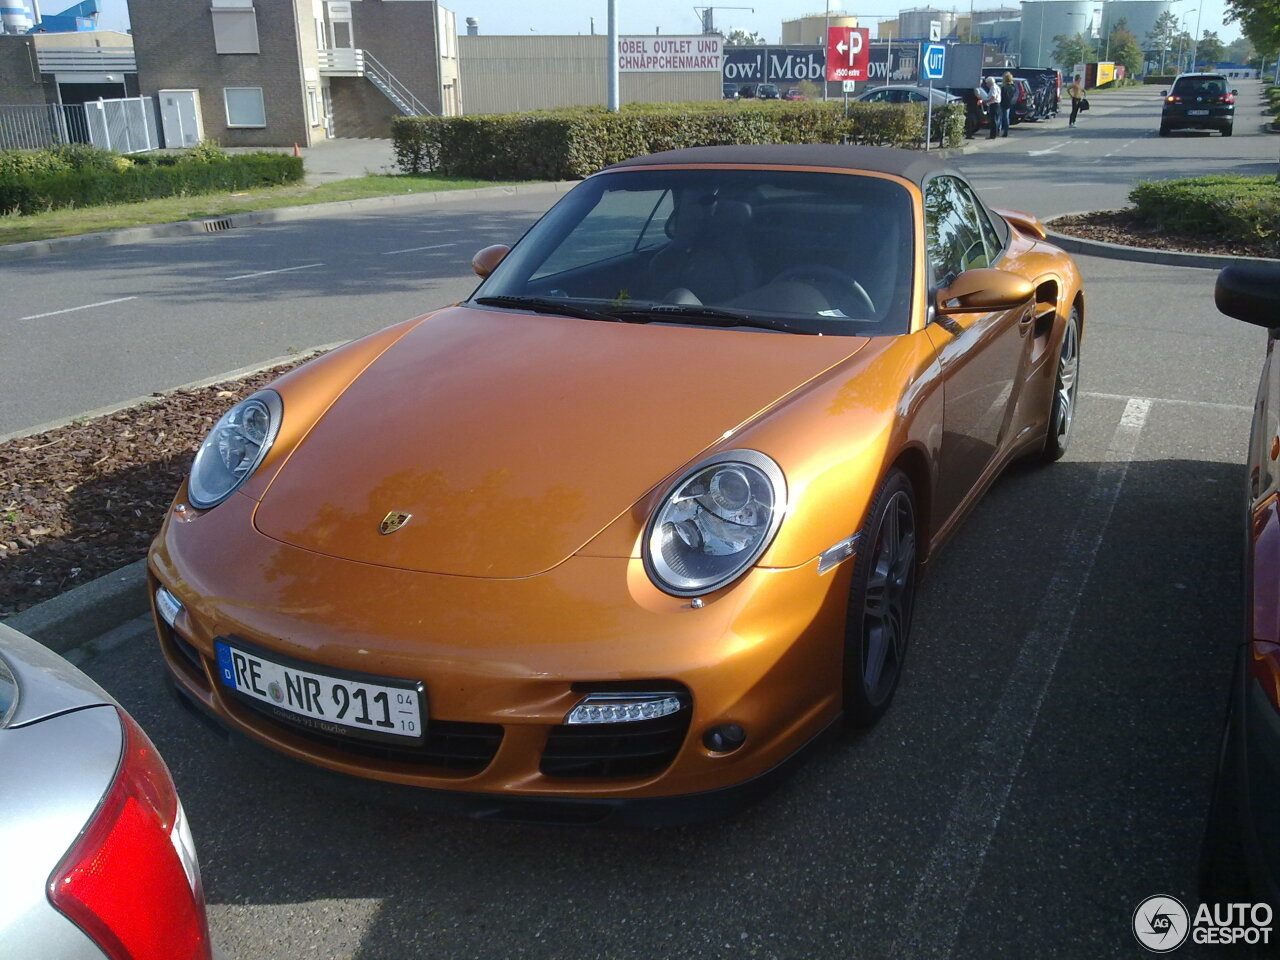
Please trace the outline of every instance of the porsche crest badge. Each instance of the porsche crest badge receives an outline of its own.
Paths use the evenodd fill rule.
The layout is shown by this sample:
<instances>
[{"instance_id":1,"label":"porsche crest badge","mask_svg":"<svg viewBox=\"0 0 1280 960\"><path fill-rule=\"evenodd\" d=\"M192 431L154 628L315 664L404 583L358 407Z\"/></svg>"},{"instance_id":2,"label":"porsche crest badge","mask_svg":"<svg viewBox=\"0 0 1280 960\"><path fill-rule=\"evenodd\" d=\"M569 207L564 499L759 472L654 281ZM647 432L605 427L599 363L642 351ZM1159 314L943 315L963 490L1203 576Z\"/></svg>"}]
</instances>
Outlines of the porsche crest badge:
<instances>
[{"instance_id":1,"label":"porsche crest badge","mask_svg":"<svg viewBox=\"0 0 1280 960\"><path fill-rule=\"evenodd\" d=\"M380 524L380 534L385 535L393 533L401 529L411 518L412 514L399 511L389 511Z\"/></svg>"}]
</instances>

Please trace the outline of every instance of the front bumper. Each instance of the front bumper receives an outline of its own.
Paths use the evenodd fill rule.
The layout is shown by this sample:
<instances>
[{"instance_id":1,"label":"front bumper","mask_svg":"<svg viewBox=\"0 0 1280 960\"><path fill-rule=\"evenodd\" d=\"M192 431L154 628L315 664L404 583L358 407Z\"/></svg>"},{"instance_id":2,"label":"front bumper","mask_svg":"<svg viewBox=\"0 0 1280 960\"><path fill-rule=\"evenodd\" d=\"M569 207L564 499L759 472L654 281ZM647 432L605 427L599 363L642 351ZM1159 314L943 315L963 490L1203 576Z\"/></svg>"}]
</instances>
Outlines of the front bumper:
<instances>
[{"instance_id":1,"label":"front bumper","mask_svg":"<svg viewBox=\"0 0 1280 960\"><path fill-rule=\"evenodd\" d=\"M625 800L683 797L753 783L781 765L840 714L843 623L852 562L818 576L815 562L788 569L755 569L696 608L651 586L639 559L575 557L539 576L511 581L418 573L336 559L292 547L258 533L251 524L255 501L238 493L208 514L169 515L148 559L152 590L163 584L184 605L172 627L157 615L156 622L168 669L185 697L235 731L292 757L337 772L398 784L493 797ZM434 730L453 740L418 757L315 736L268 715L219 684L213 645L216 637L232 637L318 668L421 680L427 692L429 740ZM671 757L658 769L636 772L634 765L605 765L588 776L547 773L552 744L564 741L564 719L588 689L665 685L688 692L681 729L666 732ZM747 732L742 747L717 754L702 743L707 729L731 722ZM591 748L609 750L607 736Z\"/></svg>"}]
</instances>

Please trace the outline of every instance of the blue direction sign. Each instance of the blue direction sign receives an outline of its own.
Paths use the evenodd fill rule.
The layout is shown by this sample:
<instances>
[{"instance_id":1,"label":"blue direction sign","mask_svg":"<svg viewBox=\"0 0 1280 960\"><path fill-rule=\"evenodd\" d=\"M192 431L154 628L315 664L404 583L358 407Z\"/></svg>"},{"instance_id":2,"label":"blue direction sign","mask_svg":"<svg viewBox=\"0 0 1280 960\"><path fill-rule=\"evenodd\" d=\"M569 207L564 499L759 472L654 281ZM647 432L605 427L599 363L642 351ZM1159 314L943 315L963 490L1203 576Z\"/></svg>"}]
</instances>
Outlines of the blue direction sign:
<instances>
[{"instance_id":1,"label":"blue direction sign","mask_svg":"<svg viewBox=\"0 0 1280 960\"><path fill-rule=\"evenodd\" d=\"M924 46L922 78L928 80L939 80L943 78L945 70L946 47L942 44L928 44Z\"/></svg>"}]
</instances>

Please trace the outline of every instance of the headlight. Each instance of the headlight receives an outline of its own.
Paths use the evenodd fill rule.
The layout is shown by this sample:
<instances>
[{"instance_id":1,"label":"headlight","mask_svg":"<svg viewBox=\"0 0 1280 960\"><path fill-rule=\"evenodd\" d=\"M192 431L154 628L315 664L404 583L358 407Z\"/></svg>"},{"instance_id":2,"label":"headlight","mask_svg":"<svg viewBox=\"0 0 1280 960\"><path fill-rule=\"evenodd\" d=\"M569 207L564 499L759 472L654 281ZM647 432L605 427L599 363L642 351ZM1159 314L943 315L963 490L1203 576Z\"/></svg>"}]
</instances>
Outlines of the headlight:
<instances>
[{"instance_id":1,"label":"headlight","mask_svg":"<svg viewBox=\"0 0 1280 960\"><path fill-rule=\"evenodd\" d=\"M252 475L270 450L279 429L282 416L282 400L274 390L262 390L231 408L217 423L203 442L194 459L189 479L188 492L191 505L199 509L209 509L223 501Z\"/></svg>"},{"instance_id":2,"label":"headlight","mask_svg":"<svg viewBox=\"0 0 1280 960\"><path fill-rule=\"evenodd\" d=\"M650 578L661 590L680 597L709 593L734 579L759 558L771 541L781 522L786 500L786 487L782 471L772 459L753 450L734 450L712 456L672 485L648 524L644 544L644 562Z\"/></svg>"}]
</instances>

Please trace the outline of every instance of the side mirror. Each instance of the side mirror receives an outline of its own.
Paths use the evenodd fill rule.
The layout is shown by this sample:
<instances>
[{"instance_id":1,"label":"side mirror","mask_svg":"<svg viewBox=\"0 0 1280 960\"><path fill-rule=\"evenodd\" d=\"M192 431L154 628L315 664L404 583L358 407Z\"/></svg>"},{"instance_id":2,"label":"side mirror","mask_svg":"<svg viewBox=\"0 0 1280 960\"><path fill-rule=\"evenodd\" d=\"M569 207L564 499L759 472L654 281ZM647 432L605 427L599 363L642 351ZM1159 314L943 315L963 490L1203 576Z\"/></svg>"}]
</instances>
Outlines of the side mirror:
<instances>
[{"instance_id":1,"label":"side mirror","mask_svg":"<svg viewBox=\"0 0 1280 960\"><path fill-rule=\"evenodd\" d=\"M1215 306L1224 314L1249 323L1268 328L1280 327L1280 266L1265 264L1235 264L1221 269L1215 287Z\"/></svg>"},{"instance_id":2,"label":"side mirror","mask_svg":"<svg viewBox=\"0 0 1280 960\"><path fill-rule=\"evenodd\" d=\"M1169 92L1168 90L1162 90L1160 94L1161 98L1167 97Z\"/></svg>"},{"instance_id":3,"label":"side mirror","mask_svg":"<svg viewBox=\"0 0 1280 960\"><path fill-rule=\"evenodd\" d=\"M509 252L511 248L507 245L497 244L482 249L473 256L471 263L473 271L482 279L486 279Z\"/></svg>"},{"instance_id":4,"label":"side mirror","mask_svg":"<svg viewBox=\"0 0 1280 960\"><path fill-rule=\"evenodd\" d=\"M939 316L1013 309L1024 304L1034 296L1034 287L1031 282L1015 274L995 268L978 268L963 272L947 287L937 292L935 306Z\"/></svg>"},{"instance_id":5,"label":"side mirror","mask_svg":"<svg viewBox=\"0 0 1280 960\"><path fill-rule=\"evenodd\" d=\"M1234 96L1238 96L1238 90L1234 89L1232 89L1231 94Z\"/></svg>"}]
</instances>

